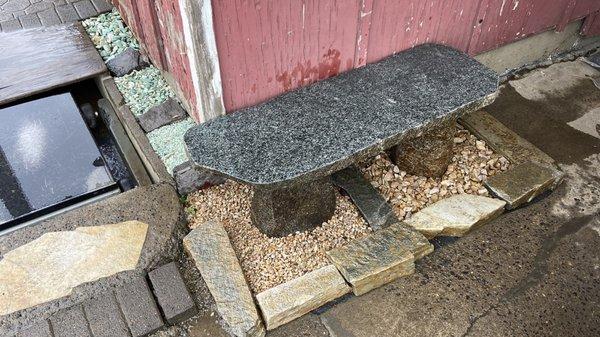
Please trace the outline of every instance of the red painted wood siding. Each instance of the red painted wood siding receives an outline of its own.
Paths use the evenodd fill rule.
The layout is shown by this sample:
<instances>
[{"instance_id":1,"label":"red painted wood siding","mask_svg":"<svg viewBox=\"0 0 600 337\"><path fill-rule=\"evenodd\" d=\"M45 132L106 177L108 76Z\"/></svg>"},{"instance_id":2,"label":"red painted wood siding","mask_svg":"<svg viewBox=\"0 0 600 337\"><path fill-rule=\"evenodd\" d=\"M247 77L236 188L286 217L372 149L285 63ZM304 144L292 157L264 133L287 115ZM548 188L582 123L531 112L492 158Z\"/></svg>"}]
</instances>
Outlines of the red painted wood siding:
<instances>
[{"instance_id":1,"label":"red painted wood siding","mask_svg":"<svg viewBox=\"0 0 600 337\"><path fill-rule=\"evenodd\" d=\"M450 45L474 55L575 20L600 9L600 1L592 0L400 0L213 0L216 39L218 46L226 110L231 111L263 101L284 92L355 67L379 60L389 55L422 43L433 42Z\"/></svg>"},{"instance_id":2,"label":"red painted wood siding","mask_svg":"<svg viewBox=\"0 0 600 337\"><path fill-rule=\"evenodd\" d=\"M561 30L570 22L591 15L587 20L583 32L589 35L600 33L600 18L595 17L600 8L600 0L349 0L212 0L215 36L219 55L224 103L228 112L261 102L284 92L378 60L392 54L422 43L433 42L449 45L474 55L549 29ZM178 0L113 0L145 46L155 64L173 75L185 97L195 106L195 98L183 35L182 23Z\"/></svg>"},{"instance_id":3,"label":"red painted wood siding","mask_svg":"<svg viewBox=\"0 0 600 337\"><path fill-rule=\"evenodd\" d=\"M190 66L183 34L182 20L178 0L112 0L128 25L134 32L136 36L142 43L154 65L167 72L173 77L176 89L183 97L191 108L196 106L196 99L190 72ZM189 111L197 120L196 111Z\"/></svg>"}]
</instances>

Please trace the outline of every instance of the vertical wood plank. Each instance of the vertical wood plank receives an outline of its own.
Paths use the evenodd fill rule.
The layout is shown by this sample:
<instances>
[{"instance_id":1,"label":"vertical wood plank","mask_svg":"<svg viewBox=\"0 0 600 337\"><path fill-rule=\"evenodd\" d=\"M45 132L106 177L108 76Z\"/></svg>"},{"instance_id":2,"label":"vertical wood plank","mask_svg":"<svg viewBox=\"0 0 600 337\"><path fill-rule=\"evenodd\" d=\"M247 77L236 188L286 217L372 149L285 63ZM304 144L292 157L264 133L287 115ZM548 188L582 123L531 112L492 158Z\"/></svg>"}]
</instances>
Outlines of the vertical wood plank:
<instances>
[{"instance_id":1,"label":"vertical wood plank","mask_svg":"<svg viewBox=\"0 0 600 337\"><path fill-rule=\"evenodd\" d=\"M566 3L565 1L557 1L535 0L526 1L518 0L482 0L480 6L474 31L468 51L471 54L478 54L490 50L533 34L538 33L553 27L559 23L564 12Z\"/></svg>"},{"instance_id":2,"label":"vertical wood plank","mask_svg":"<svg viewBox=\"0 0 600 337\"><path fill-rule=\"evenodd\" d=\"M355 67L359 67L363 66L367 64L370 31L372 19L373 0L360 0L360 7L357 30L357 34L355 56L354 63Z\"/></svg>"},{"instance_id":3,"label":"vertical wood plank","mask_svg":"<svg viewBox=\"0 0 600 337\"><path fill-rule=\"evenodd\" d=\"M137 0L137 12L139 16L138 22L144 22L140 33L140 37L144 44L146 50L150 57L157 67L168 70L165 63L165 52L161 33L159 28L159 24L157 14L157 7L155 7L155 0Z\"/></svg>"},{"instance_id":4,"label":"vertical wood plank","mask_svg":"<svg viewBox=\"0 0 600 337\"><path fill-rule=\"evenodd\" d=\"M600 12L596 12L594 13L589 15L585 20L581 30L581 34L587 37L589 36L593 36L600 35Z\"/></svg>"},{"instance_id":5,"label":"vertical wood plank","mask_svg":"<svg viewBox=\"0 0 600 337\"><path fill-rule=\"evenodd\" d=\"M399 0L376 0L373 6L373 14L369 47L368 63L375 62L389 55L424 43L433 42L449 45L462 50L467 50L474 20L477 13L478 1L452 0L445 1Z\"/></svg>"},{"instance_id":6,"label":"vertical wood plank","mask_svg":"<svg viewBox=\"0 0 600 337\"><path fill-rule=\"evenodd\" d=\"M360 0L270 0L261 1L232 0L228 1L213 1L213 8L215 23L215 33L219 55L225 107L230 111L263 101L283 92L338 74L354 67L359 7Z\"/></svg>"}]
</instances>

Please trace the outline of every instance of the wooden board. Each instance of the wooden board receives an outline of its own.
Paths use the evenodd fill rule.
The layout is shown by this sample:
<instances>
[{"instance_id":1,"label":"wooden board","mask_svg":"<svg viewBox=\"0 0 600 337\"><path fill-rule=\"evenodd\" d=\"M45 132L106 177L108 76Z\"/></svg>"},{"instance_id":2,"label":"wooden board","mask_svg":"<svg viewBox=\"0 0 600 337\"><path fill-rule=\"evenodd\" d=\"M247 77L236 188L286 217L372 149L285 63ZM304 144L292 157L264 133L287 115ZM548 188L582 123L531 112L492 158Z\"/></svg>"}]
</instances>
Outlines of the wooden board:
<instances>
[{"instance_id":1,"label":"wooden board","mask_svg":"<svg viewBox=\"0 0 600 337\"><path fill-rule=\"evenodd\" d=\"M9 33L0 33L0 105L55 88L65 86L86 79L90 78L107 71L105 64L80 24L71 24L25 30Z\"/></svg>"}]
</instances>

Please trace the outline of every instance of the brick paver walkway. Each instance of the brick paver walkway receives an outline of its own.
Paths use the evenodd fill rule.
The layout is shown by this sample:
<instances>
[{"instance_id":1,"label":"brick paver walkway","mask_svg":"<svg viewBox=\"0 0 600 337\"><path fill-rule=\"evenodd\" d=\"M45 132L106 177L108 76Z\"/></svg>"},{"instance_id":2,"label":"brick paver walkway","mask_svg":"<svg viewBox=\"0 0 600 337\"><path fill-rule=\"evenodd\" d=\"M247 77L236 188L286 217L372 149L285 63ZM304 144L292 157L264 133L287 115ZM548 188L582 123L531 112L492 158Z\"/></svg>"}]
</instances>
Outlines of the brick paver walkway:
<instances>
[{"instance_id":1,"label":"brick paver walkway","mask_svg":"<svg viewBox=\"0 0 600 337\"><path fill-rule=\"evenodd\" d=\"M88 18L113 9L107 0L0 0L0 32L7 32L22 29L53 25L72 22Z\"/></svg>"}]
</instances>

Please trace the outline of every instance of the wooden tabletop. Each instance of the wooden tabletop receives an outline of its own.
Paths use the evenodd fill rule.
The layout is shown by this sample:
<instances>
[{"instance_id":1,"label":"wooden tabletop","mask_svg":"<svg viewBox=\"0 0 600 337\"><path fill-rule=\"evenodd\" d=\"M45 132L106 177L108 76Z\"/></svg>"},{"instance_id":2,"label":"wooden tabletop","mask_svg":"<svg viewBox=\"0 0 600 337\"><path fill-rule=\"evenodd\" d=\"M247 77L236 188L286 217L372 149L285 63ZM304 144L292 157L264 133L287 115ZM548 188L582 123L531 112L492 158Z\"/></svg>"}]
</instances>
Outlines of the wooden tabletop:
<instances>
[{"instance_id":1,"label":"wooden tabletop","mask_svg":"<svg viewBox=\"0 0 600 337\"><path fill-rule=\"evenodd\" d=\"M96 76L107 71L106 66L80 23L70 24L24 30L8 33L0 33L0 106L13 101L42 92L67 85Z\"/></svg>"}]
</instances>

